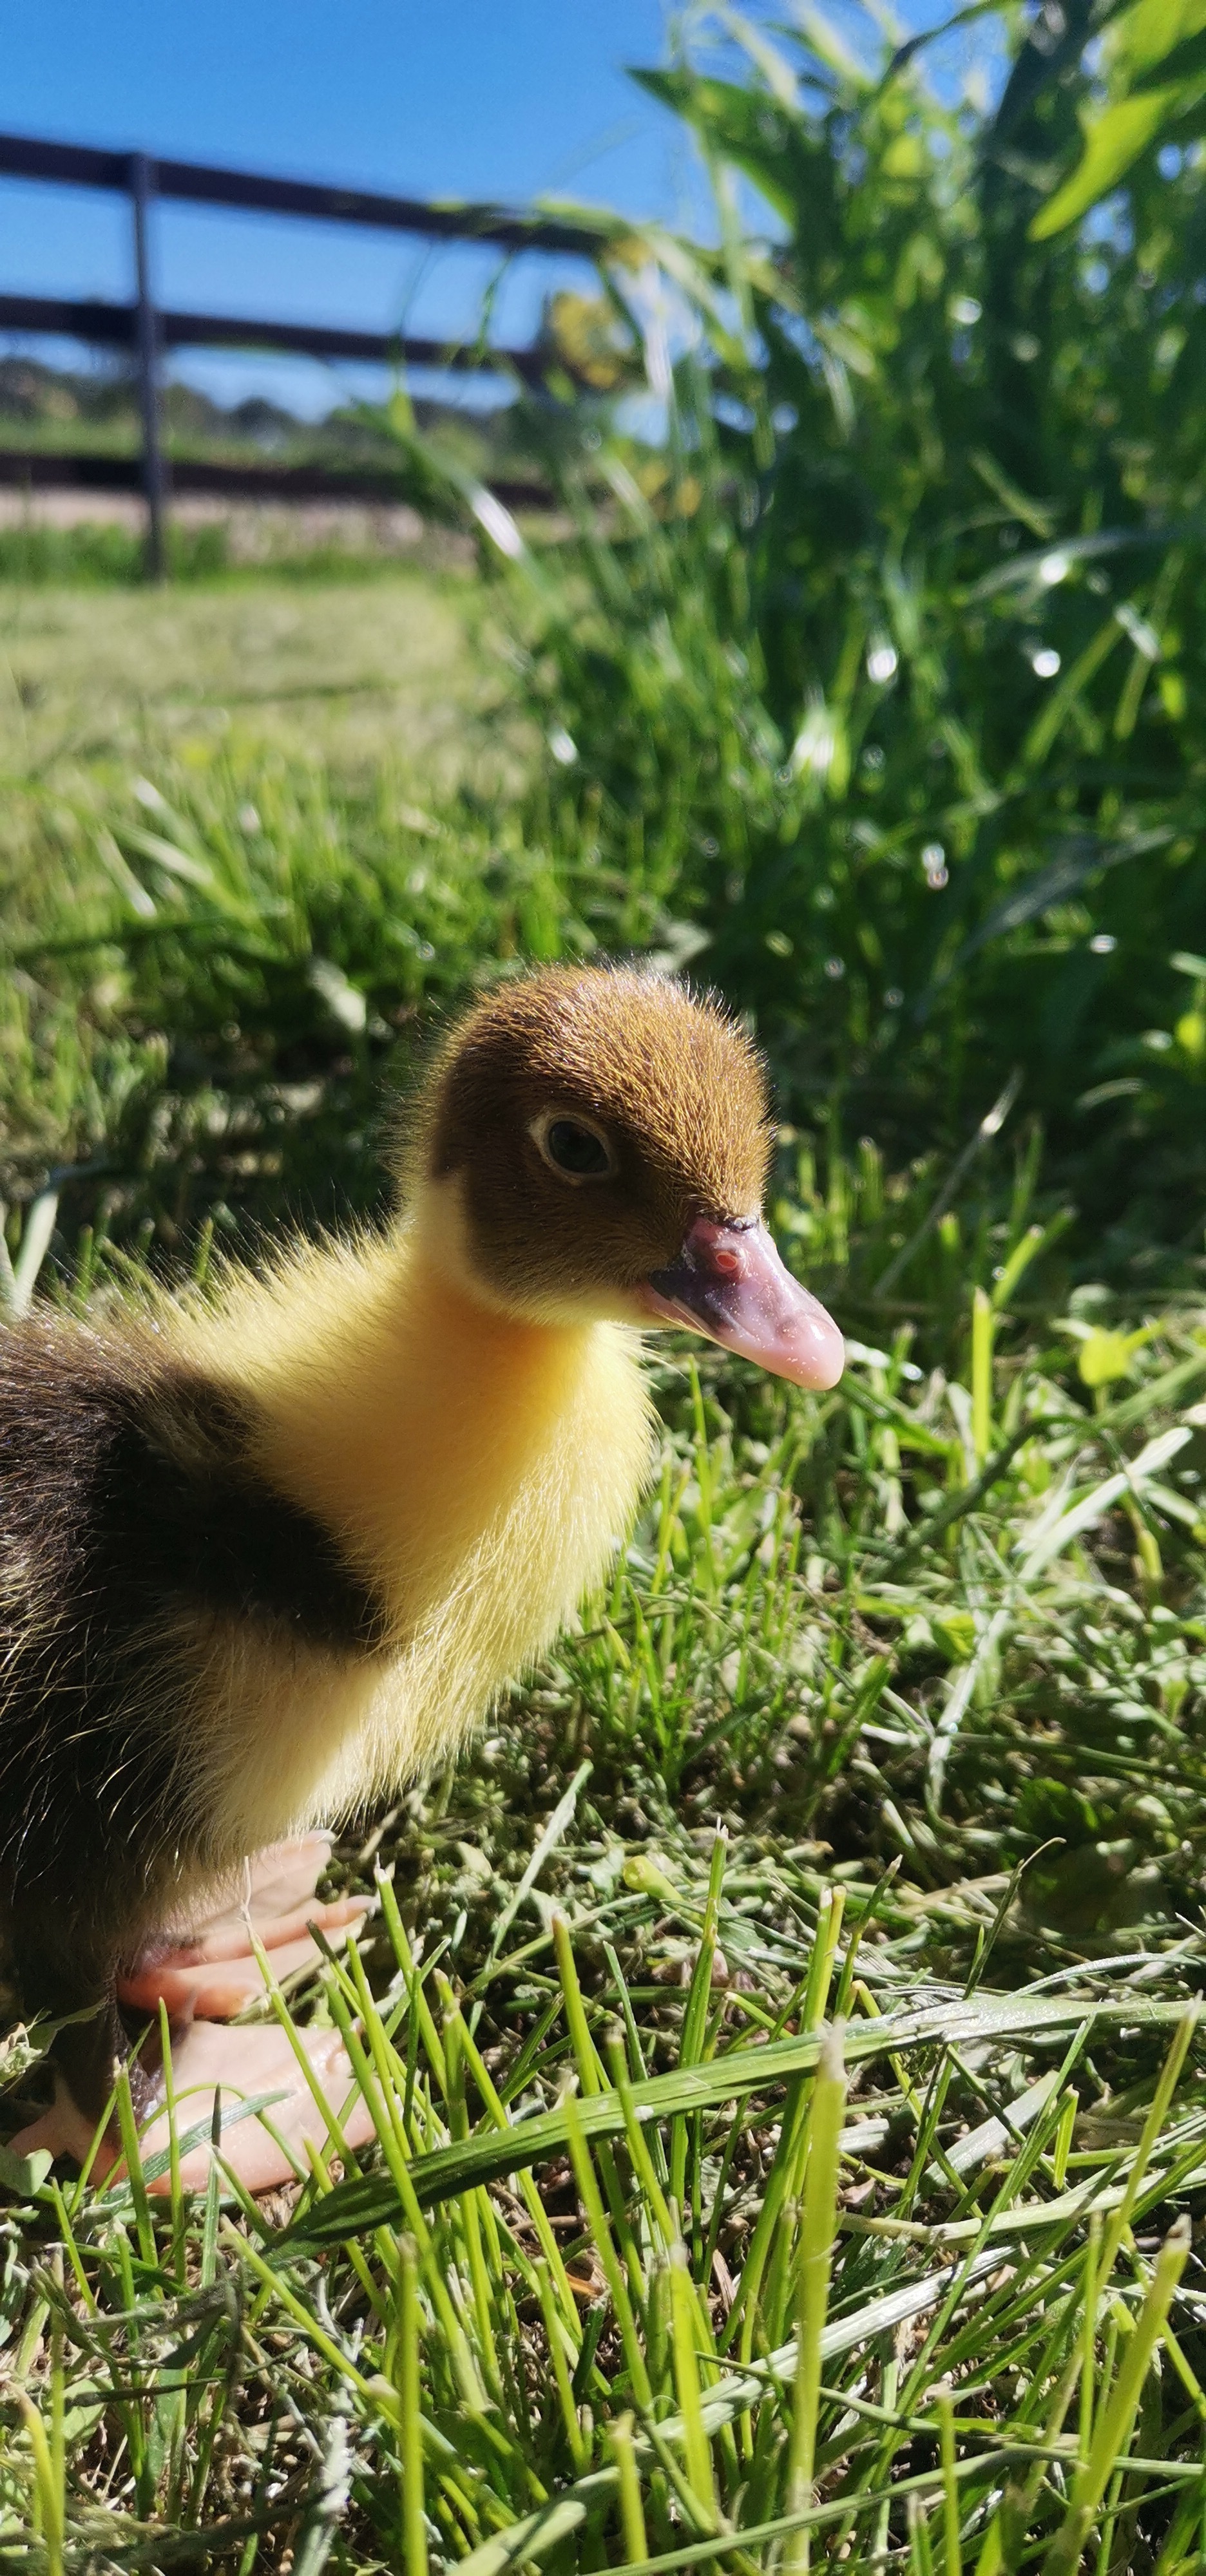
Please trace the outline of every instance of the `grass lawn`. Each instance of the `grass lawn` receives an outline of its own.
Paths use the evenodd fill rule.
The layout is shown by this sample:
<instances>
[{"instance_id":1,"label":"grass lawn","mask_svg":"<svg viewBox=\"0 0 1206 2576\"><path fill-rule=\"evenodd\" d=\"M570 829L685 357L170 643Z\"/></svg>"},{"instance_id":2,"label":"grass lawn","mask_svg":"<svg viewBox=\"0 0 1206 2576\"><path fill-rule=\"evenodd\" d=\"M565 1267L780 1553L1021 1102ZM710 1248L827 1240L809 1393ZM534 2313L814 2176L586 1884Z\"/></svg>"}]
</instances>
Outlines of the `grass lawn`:
<instances>
[{"instance_id":1,"label":"grass lawn","mask_svg":"<svg viewBox=\"0 0 1206 2576\"><path fill-rule=\"evenodd\" d=\"M271 2200L148 2201L140 2178L100 2188L0 2157L0 2553L12 2568L440 2569L851 2568L1191 2570L1206 2554L1206 2275L1192 2233L1206 2202L1206 2075L1195 2018L1206 1956L1206 1315L1156 1282L1136 1307L1070 1273L1032 1134L988 1136L957 1182L936 1159L888 1171L872 1142L843 1146L836 1115L780 1136L773 1223L855 1341L842 1386L809 1397L686 1343L653 1356L665 1434L660 1477L609 1587L461 1762L340 1843L333 1874L380 1901L348 1962L271 2009L342 2024L378 2107L379 2147L323 2163ZM505 959L665 940L664 891L517 827L505 795L454 789L463 708L499 685L463 647L460 593L419 574L352 587L270 583L175 595L6 594L7 990L0 1051L10 1296L108 1302L142 1261L182 1278L265 1225L375 1203L374 1121L431 1013ZM39 2085L38 2035L9 2027L10 2135Z\"/></svg>"},{"instance_id":2,"label":"grass lawn","mask_svg":"<svg viewBox=\"0 0 1206 2576\"><path fill-rule=\"evenodd\" d=\"M450 780L464 772L464 718L482 689L482 675L464 649L474 593L466 573L418 566L310 583L264 574L148 593L136 589L0 586L0 761L10 781L51 775L196 743L207 748L244 736L294 755L330 757L346 768L384 758L424 764L426 773Z\"/></svg>"}]
</instances>

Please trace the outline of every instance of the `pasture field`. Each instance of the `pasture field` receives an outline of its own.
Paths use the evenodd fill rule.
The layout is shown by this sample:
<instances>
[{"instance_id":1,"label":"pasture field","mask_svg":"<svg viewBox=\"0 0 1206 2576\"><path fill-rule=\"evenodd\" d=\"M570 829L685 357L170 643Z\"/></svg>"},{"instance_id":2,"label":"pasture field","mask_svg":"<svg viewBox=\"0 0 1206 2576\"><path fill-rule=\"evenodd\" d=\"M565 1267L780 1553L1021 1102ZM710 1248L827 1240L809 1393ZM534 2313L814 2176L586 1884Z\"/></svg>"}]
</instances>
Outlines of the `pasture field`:
<instances>
[{"instance_id":1,"label":"pasture field","mask_svg":"<svg viewBox=\"0 0 1206 2576\"><path fill-rule=\"evenodd\" d=\"M389 759L453 778L462 773L464 723L482 679L465 647L474 602L467 574L410 566L313 584L266 572L148 594L138 588L0 585L0 756L9 798L27 781L61 785L145 754L183 748L211 751L246 736L287 753L336 757L345 769Z\"/></svg>"}]
</instances>

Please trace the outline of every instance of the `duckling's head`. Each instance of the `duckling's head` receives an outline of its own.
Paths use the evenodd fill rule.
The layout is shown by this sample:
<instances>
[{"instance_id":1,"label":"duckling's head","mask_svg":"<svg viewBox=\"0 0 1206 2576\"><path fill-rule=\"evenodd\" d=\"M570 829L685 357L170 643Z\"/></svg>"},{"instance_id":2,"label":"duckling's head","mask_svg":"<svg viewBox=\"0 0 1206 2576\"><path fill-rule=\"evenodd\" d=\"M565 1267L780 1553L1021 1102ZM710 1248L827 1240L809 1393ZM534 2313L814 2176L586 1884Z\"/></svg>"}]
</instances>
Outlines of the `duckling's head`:
<instances>
[{"instance_id":1,"label":"duckling's head","mask_svg":"<svg viewBox=\"0 0 1206 2576\"><path fill-rule=\"evenodd\" d=\"M550 969L500 984L454 1030L434 1071L417 1137L418 1218L461 1287L490 1305L535 1322L575 1322L600 1317L685 1324L799 1384L828 1388L841 1376L842 1336L824 1309L784 1268L761 1215L771 1140L765 1072L749 1037L717 1004L653 973L594 967Z\"/></svg>"}]
</instances>

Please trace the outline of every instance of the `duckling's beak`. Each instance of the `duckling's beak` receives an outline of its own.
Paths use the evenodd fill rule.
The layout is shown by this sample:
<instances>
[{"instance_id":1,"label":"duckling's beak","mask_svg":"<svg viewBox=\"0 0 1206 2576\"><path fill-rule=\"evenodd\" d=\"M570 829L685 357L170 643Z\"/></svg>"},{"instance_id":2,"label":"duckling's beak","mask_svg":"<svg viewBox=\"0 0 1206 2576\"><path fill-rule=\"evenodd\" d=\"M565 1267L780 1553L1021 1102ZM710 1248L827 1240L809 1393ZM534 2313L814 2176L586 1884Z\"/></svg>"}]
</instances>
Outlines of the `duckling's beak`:
<instances>
[{"instance_id":1,"label":"duckling's beak","mask_svg":"<svg viewBox=\"0 0 1206 2576\"><path fill-rule=\"evenodd\" d=\"M787 1270L764 1223L755 1219L719 1223L701 1217L691 1225L677 1262L645 1281L642 1295L648 1311L660 1320L688 1326L794 1383L814 1389L829 1389L841 1378L845 1355L842 1334L825 1309Z\"/></svg>"}]
</instances>

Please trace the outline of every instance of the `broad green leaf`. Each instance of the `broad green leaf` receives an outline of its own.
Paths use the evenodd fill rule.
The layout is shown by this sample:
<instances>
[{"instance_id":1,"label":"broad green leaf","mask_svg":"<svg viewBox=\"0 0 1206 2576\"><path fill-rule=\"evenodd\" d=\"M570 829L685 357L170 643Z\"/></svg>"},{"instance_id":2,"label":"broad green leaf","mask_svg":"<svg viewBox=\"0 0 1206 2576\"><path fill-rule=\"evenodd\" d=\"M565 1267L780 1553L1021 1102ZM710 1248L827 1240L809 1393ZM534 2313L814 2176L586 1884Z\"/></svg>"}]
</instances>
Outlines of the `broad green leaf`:
<instances>
[{"instance_id":1,"label":"broad green leaf","mask_svg":"<svg viewBox=\"0 0 1206 2576\"><path fill-rule=\"evenodd\" d=\"M1177 46L1149 72L1138 78L1134 84L1134 92L1142 92L1159 82L1196 80L1206 69L1206 29Z\"/></svg>"},{"instance_id":2,"label":"broad green leaf","mask_svg":"<svg viewBox=\"0 0 1206 2576\"><path fill-rule=\"evenodd\" d=\"M883 177L889 180L920 181L926 170L926 155L923 145L917 136L906 131L896 135L887 146L882 156L880 166Z\"/></svg>"},{"instance_id":3,"label":"broad green leaf","mask_svg":"<svg viewBox=\"0 0 1206 2576\"><path fill-rule=\"evenodd\" d=\"M1078 167L1034 218L1028 231L1032 241L1046 240L1065 230L1114 188L1192 94L1190 83L1176 83L1123 98L1111 105L1086 129L1084 153Z\"/></svg>"},{"instance_id":4,"label":"broad green leaf","mask_svg":"<svg viewBox=\"0 0 1206 2576\"><path fill-rule=\"evenodd\" d=\"M1031 222L1030 238L1047 240L1076 221L1114 187L1167 126L1196 101L1206 66L1206 0L1140 0L1116 24L1113 41L1114 96L1098 115L1082 119L1086 141L1080 164Z\"/></svg>"},{"instance_id":5,"label":"broad green leaf","mask_svg":"<svg viewBox=\"0 0 1206 2576\"><path fill-rule=\"evenodd\" d=\"M637 79L650 94L688 120L712 150L741 170L753 183L782 220L809 243L815 243L820 226L827 243L835 224L835 171L832 157L821 142L812 142L801 116L793 115L768 95L679 69L638 72Z\"/></svg>"},{"instance_id":6,"label":"broad green leaf","mask_svg":"<svg viewBox=\"0 0 1206 2576\"><path fill-rule=\"evenodd\" d=\"M39 2149L26 2156L15 2155L8 2146L0 2146L0 2190L20 2200L32 2198L46 2180L53 2163L53 2156L45 2149Z\"/></svg>"},{"instance_id":7,"label":"broad green leaf","mask_svg":"<svg viewBox=\"0 0 1206 2576\"><path fill-rule=\"evenodd\" d=\"M1082 1345L1077 1356L1078 1374L1085 1385L1093 1389L1128 1376L1135 1349L1147 1339L1146 1333L1128 1334L1099 1328L1093 1331Z\"/></svg>"},{"instance_id":8,"label":"broad green leaf","mask_svg":"<svg viewBox=\"0 0 1206 2576\"><path fill-rule=\"evenodd\" d=\"M951 1662L964 1663L974 1651L977 1635L975 1618L970 1610L959 1609L935 1616L932 1621L934 1635L941 1649Z\"/></svg>"},{"instance_id":9,"label":"broad green leaf","mask_svg":"<svg viewBox=\"0 0 1206 2576\"><path fill-rule=\"evenodd\" d=\"M1182 69L1181 58L1194 39L1206 30L1206 0L1136 0L1136 4L1119 18L1111 31L1113 68L1132 80L1166 65L1173 77L1179 77Z\"/></svg>"}]
</instances>

